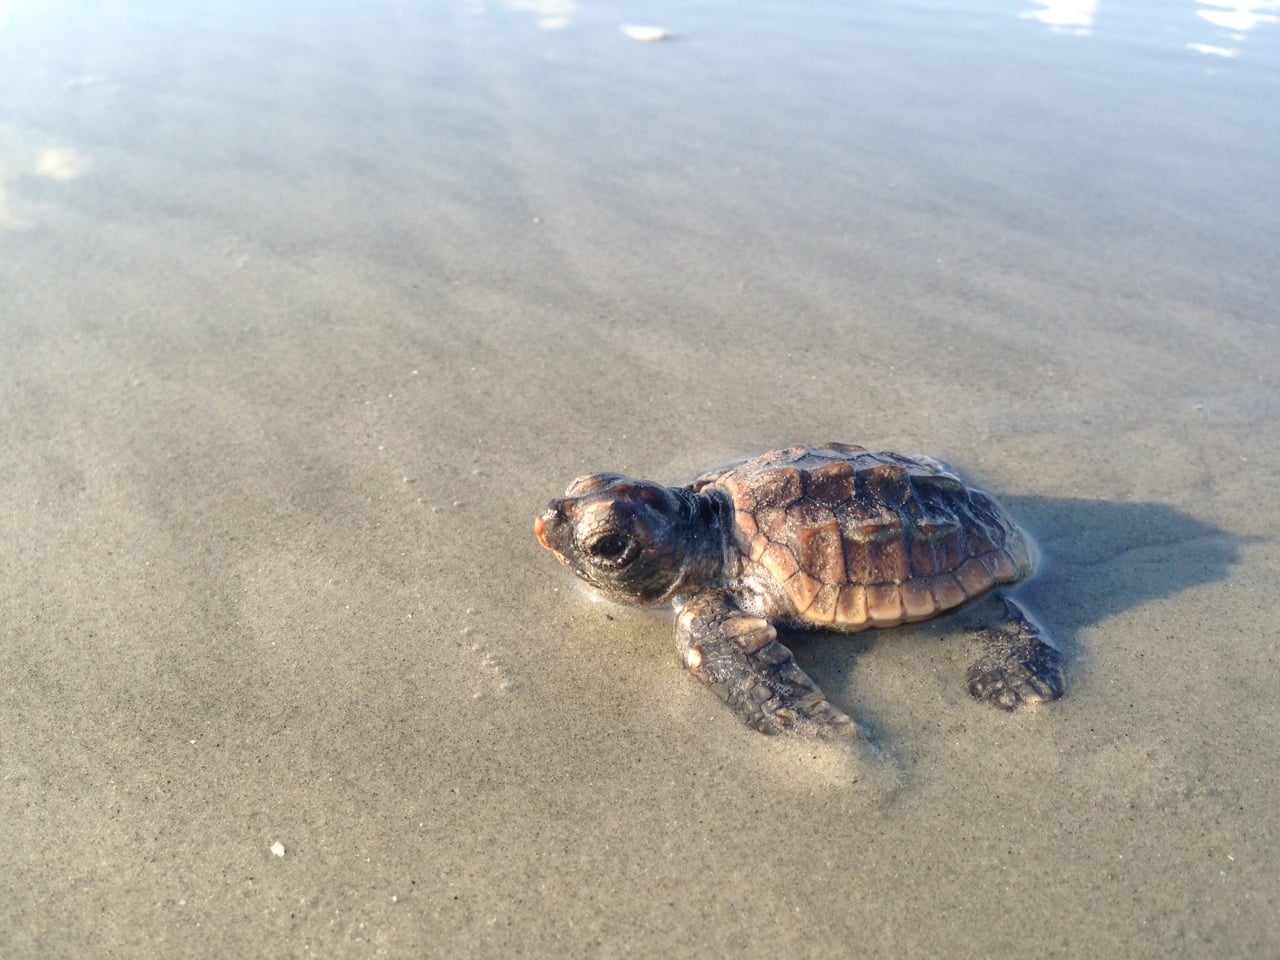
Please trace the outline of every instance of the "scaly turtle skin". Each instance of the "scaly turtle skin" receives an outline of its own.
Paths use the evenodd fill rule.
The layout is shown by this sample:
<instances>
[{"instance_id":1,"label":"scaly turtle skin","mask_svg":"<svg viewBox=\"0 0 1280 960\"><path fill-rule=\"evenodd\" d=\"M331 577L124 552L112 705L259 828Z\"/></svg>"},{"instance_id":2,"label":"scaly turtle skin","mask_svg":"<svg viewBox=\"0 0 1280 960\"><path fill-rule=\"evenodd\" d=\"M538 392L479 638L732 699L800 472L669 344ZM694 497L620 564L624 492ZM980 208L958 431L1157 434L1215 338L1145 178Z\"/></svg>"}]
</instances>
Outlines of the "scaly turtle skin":
<instances>
[{"instance_id":1,"label":"scaly turtle skin","mask_svg":"<svg viewBox=\"0 0 1280 960\"><path fill-rule=\"evenodd\" d=\"M639 605L674 603L680 661L754 727L764 732L858 736L855 722L829 702L777 638L775 625L851 632L929 619L1026 578L1034 569L1027 539L998 504L929 458L870 452L857 445L831 443L815 448L799 446L772 452L702 476L687 487L673 488L603 472L579 478L534 521L537 538L582 579L612 600ZM1025 703L1056 699L1064 690L1060 656L1015 601L996 593L1002 622L984 631L985 654L968 672L972 696L1010 712Z\"/></svg>"}]
</instances>

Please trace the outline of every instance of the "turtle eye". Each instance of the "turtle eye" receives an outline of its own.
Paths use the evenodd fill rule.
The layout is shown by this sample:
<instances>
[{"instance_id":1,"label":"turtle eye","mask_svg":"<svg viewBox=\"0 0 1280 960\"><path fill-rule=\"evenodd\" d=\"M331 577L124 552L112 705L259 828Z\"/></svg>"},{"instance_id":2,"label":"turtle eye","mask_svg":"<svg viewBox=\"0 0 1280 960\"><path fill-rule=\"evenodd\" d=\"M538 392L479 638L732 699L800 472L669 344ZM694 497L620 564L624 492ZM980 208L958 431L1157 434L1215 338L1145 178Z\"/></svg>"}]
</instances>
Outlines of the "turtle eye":
<instances>
[{"instance_id":1,"label":"turtle eye","mask_svg":"<svg viewBox=\"0 0 1280 960\"><path fill-rule=\"evenodd\" d=\"M621 564L630 561L634 542L633 538L624 534L614 533L599 537L587 545L587 551L593 559L610 564Z\"/></svg>"}]
</instances>

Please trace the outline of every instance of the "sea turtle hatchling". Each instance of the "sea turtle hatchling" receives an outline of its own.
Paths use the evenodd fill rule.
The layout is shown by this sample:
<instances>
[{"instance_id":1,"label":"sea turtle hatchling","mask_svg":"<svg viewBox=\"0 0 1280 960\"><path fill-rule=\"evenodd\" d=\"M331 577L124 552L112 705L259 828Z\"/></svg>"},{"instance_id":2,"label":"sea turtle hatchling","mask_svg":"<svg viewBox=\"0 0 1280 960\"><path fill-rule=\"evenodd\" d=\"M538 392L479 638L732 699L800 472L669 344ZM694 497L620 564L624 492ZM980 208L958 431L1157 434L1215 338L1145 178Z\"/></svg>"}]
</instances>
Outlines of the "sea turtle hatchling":
<instances>
[{"instance_id":1,"label":"sea turtle hatchling","mask_svg":"<svg viewBox=\"0 0 1280 960\"><path fill-rule=\"evenodd\" d=\"M775 626L848 632L926 620L1029 576L1033 566L1030 542L998 504L930 458L871 452L857 445L830 443L814 448L799 446L771 452L707 474L684 487L668 487L611 473L597 473L579 478L534 521L538 541L608 599L636 605L675 604L678 653L682 664L760 732L859 736L857 725L826 698L777 637ZM982 631L985 651L967 674L972 695L1005 710L1061 696L1064 686L1060 655L1014 600L993 592L1001 622Z\"/></svg>"}]
</instances>

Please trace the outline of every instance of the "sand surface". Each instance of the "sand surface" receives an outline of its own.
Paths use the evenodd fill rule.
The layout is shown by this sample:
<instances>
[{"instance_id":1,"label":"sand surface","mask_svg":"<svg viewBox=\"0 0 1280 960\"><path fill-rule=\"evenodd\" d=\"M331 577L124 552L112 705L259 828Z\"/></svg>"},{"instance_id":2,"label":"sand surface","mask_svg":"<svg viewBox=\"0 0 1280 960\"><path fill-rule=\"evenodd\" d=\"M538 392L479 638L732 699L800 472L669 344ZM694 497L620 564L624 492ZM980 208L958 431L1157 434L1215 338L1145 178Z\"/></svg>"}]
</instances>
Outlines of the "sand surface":
<instances>
[{"instance_id":1,"label":"sand surface","mask_svg":"<svg viewBox=\"0 0 1280 960\"><path fill-rule=\"evenodd\" d=\"M0 952L5 959L122 957L1272 957L1280 955L1280 243L1280 27L1271 14L1183 4L655 4L553 2L356 4L18 3L0 4ZM1046 565L1020 594L1071 656L1066 699L1013 717L972 702L962 680L975 649L956 621L854 638L798 637L801 663L875 734L879 758L751 733L675 664L669 615L594 604L533 540L532 517L578 473L613 468L675 483L741 453L828 439L941 456L999 495L1039 538ZM661 26L666 43L629 40L622 24Z\"/></svg>"}]
</instances>

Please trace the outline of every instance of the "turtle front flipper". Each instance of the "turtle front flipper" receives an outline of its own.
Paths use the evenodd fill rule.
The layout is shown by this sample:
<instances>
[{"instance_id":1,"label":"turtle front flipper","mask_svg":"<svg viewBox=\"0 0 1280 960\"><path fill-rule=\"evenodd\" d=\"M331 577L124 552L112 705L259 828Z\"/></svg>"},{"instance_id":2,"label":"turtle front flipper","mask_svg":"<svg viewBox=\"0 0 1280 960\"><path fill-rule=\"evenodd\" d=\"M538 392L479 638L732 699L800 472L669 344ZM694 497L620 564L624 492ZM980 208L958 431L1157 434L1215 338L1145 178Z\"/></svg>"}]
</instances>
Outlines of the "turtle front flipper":
<instances>
[{"instance_id":1,"label":"turtle front flipper","mask_svg":"<svg viewBox=\"0 0 1280 960\"><path fill-rule=\"evenodd\" d=\"M1062 696L1065 686L1061 653L1046 641L1042 633L1014 600L998 594L995 599L1005 617L999 626L981 631L987 648L984 654L968 671L968 686L973 697L1006 711L1014 711L1026 703L1053 700Z\"/></svg>"},{"instance_id":2,"label":"turtle front flipper","mask_svg":"<svg viewBox=\"0 0 1280 960\"><path fill-rule=\"evenodd\" d=\"M862 735L852 719L832 704L796 662L791 651L776 639L776 630L766 620L746 614L721 593L706 593L691 598L677 615L677 647L682 664L718 694L750 727L767 734L787 732L804 736L857 738Z\"/></svg>"}]
</instances>

